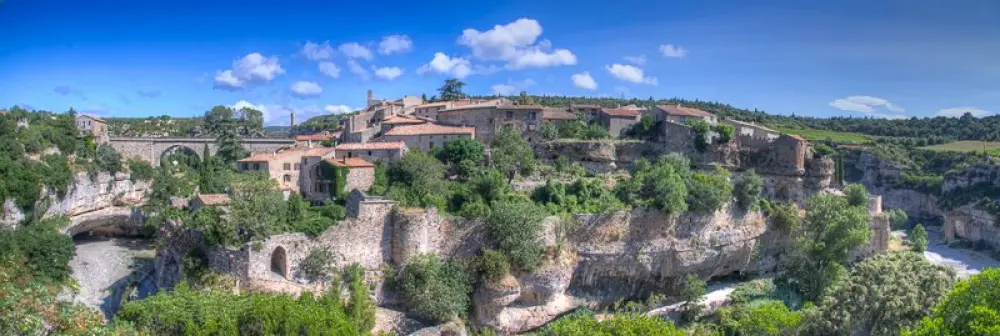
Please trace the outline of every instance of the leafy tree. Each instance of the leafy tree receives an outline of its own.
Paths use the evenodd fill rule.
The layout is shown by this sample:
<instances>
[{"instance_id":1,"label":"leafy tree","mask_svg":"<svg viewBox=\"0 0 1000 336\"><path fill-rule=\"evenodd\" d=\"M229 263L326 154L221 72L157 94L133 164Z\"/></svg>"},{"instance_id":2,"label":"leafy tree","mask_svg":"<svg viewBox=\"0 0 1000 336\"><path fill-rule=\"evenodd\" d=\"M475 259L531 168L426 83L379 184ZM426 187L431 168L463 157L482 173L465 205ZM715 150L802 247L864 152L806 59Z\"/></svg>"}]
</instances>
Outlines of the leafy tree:
<instances>
[{"instance_id":1,"label":"leafy tree","mask_svg":"<svg viewBox=\"0 0 1000 336\"><path fill-rule=\"evenodd\" d=\"M521 201L503 201L492 204L493 210L488 217L486 223L487 230L492 240L496 242L498 249L506 255L511 264L522 270L531 272L542 260L542 247L541 240L542 222L546 215L543 209L531 202Z\"/></svg>"},{"instance_id":2,"label":"leafy tree","mask_svg":"<svg viewBox=\"0 0 1000 336\"><path fill-rule=\"evenodd\" d=\"M147 181L152 180L155 174L155 171L152 166L147 162L139 158L132 158L127 161L127 164L130 171L130 176L133 180L142 181Z\"/></svg>"},{"instance_id":3,"label":"leafy tree","mask_svg":"<svg viewBox=\"0 0 1000 336\"><path fill-rule=\"evenodd\" d=\"M735 128L731 125L725 124L718 124L714 126L713 125L712 130L719 136L714 140L720 144L728 143L732 140Z\"/></svg>"},{"instance_id":4,"label":"leafy tree","mask_svg":"<svg viewBox=\"0 0 1000 336\"><path fill-rule=\"evenodd\" d=\"M206 207L199 210L191 216L189 220L185 221L185 225L191 229L201 233L204 237L206 244L210 246L220 245L225 246L232 246L237 245L242 242L239 235L238 230L237 223L224 217L223 211L216 207Z\"/></svg>"},{"instance_id":5,"label":"leafy tree","mask_svg":"<svg viewBox=\"0 0 1000 336\"><path fill-rule=\"evenodd\" d=\"M799 229L803 220L800 215L800 211L798 207L795 203L789 202L787 203L779 203L774 205L769 213L767 214L769 223L774 227L786 233L795 232Z\"/></svg>"},{"instance_id":6,"label":"leafy tree","mask_svg":"<svg viewBox=\"0 0 1000 336\"><path fill-rule=\"evenodd\" d=\"M720 309L717 313L719 317L719 323L725 331L725 335L749 335L772 336L782 336L799 335L799 329L803 321L803 315L801 311L791 311L783 302L775 300L763 300L752 305L740 305Z\"/></svg>"},{"instance_id":7,"label":"leafy tree","mask_svg":"<svg viewBox=\"0 0 1000 336\"><path fill-rule=\"evenodd\" d=\"M985 268L978 274L957 283L954 287L933 309L931 314L920 321L913 330L903 332L903 335L912 336L965 335L995 335L1000 333L1000 290L1000 268Z\"/></svg>"},{"instance_id":8,"label":"leafy tree","mask_svg":"<svg viewBox=\"0 0 1000 336\"><path fill-rule=\"evenodd\" d=\"M58 282L68 279L71 272L68 262L75 256L75 247L72 240L69 236L60 233L58 229L68 225L68 219L64 217L52 218L33 223L26 227L8 232L0 231L0 258L6 257L23 258L27 266L31 269L33 274L41 278Z\"/></svg>"},{"instance_id":9,"label":"leafy tree","mask_svg":"<svg viewBox=\"0 0 1000 336\"><path fill-rule=\"evenodd\" d=\"M270 179L267 175L260 173L246 173L237 175L233 185L232 201L230 217L242 228L240 237L245 242L263 239L286 228L285 214L287 209L287 205L281 192L278 188L277 182Z\"/></svg>"},{"instance_id":10,"label":"leafy tree","mask_svg":"<svg viewBox=\"0 0 1000 336\"><path fill-rule=\"evenodd\" d=\"M908 214L904 210L900 209L893 209L887 212L890 219L891 227L894 229L902 229L909 220Z\"/></svg>"},{"instance_id":11,"label":"leafy tree","mask_svg":"<svg viewBox=\"0 0 1000 336\"><path fill-rule=\"evenodd\" d=\"M685 283L684 287L681 293L681 299L684 300L682 315L682 320L689 323L695 321L699 316L703 309L703 297L706 293L706 282L702 280L695 274L688 274Z\"/></svg>"},{"instance_id":12,"label":"leafy tree","mask_svg":"<svg viewBox=\"0 0 1000 336\"><path fill-rule=\"evenodd\" d=\"M844 193L847 199L848 204L852 206L862 206L867 207L869 200L869 194L862 184L850 184L844 188Z\"/></svg>"},{"instance_id":13,"label":"leafy tree","mask_svg":"<svg viewBox=\"0 0 1000 336\"><path fill-rule=\"evenodd\" d=\"M440 95L440 99L444 101L450 101L459 100L465 98L466 94L462 90L466 84L460 80L452 78L446 80L443 86L438 89Z\"/></svg>"},{"instance_id":14,"label":"leafy tree","mask_svg":"<svg viewBox=\"0 0 1000 336\"><path fill-rule=\"evenodd\" d=\"M632 179L620 180L615 190L618 197L624 204L651 205L671 215L678 215L688 210L688 186L686 182L690 175L690 161L682 155L672 153L661 157L654 165L643 159L636 161Z\"/></svg>"},{"instance_id":15,"label":"leafy tree","mask_svg":"<svg viewBox=\"0 0 1000 336\"><path fill-rule=\"evenodd\" d=\"M910 238L914 251L919 252L923 252L927 250L928 244L929 239L927 231L924 229L923 225L918 223L910 232Z\"/></svg>"},{"instance_id":16,"label":"leafy tree","mask_svg":"<svg viewBox=\"0 0 1000 336\"><path fill-rule=\"evenodd\" d=\"M532 96L528 95L526 91L521 91L519 95L517 100L518 104L523 105L532 105L537 104L535 100Z\"/></svg>"},{"instance_id":17,"label":"leafy tree","mask_svg":"<svg viewBox=\"0 0 1000 336\"><path fill-rule=\"evenodd\" d=\"M742 173L733 186L733 193L736 198L737 204L741 209L748 210L753 209L759 202L761 193L763 189L764 183L763 179L752 170Z\"/></svg>"},{"instance_id":18,"label":"leafy tree","mask_svg":"<svg viewBox=\"0 0 1000 336\"><path fill-rule=\"evenodd\" d=\"M733 185L729 181L730 174L728 170L717 166L715 172L711 174L696 172L691 173L687 181L688 196L687 201L690 209L696 211L706 213L710 213L720 209L732 198Z\"/></svg>"},{"instance_id":19,"label":"leafy tree","mask_svg":"<svg viewBox=\"0 0 1000 336\"><path fill-rule=\"evenodd\" d=\"M820 335L849 335L853 334L876 335L898 335L903 328L914 325L931 312L931 308L937 304L951 287L955 277L954 271L947 267L929 263L921 255L906 252L878 255L865 260L852 269L849 276L833 284L819 302L819 318L812 318L807 323L807 334Z\"/></svg>"},{"instance_id":20,"label":"leafy tree","mask_svg":"<svg viewBox=\"0 0 1000 336\"><path fill-rule=\"evenodd\" d=\"M391 199L399 201L403 206L433 207L444 208L448 188L448 184L445 179L445 168L439 161L420 151L409 151L399 160L391 163L387 172L389 187L387 194Z\"/></svg>"},{"instance_id":21,"label":"leafy tree","mask_svg":"<svg viewBox=\"0 0 1000 336\"><path fill-rule=\"evenodd\" d=\"M478 258L476 264L476 268L483 276L486 280L499 280L510 273L510 266L506 256L501 252L497 250L487 248L483 248L482 253Z\"/></svg>"},{"instance_id":22,"label":"leafy tree","mask_svg":"<svg viewBox=\"0 0 1000 336\"><path fill-rule=\"evenodd\" d=\"M592 313L574 313L558 319L550 323L541 329L540 335L551 336L612 336L623 335L666 336L685 336L689 335L684 331L677 329L671 321L660 317L647 316L640 313L625 312L618 314L614 314L610 317L599 322Z\"/></svg>"},{"instance_id":23,"label":"leafy tree","mask_svg":"<svg viewBox=\"0 0 1000 336\"><path fill-rule=\"evenodd\" d=\"M414 257L403 270L401 282L403 295L410 310L419 316L437 322L442 322L460 316L466 312L470 304L471 282L465 271L460 265L450 262L442 262L436 254L425 254Z\"/></svg>"},{"instance_id":24,"label":"leafy tree","mask_svg":"<svg viewBox=\"0 0 1000 336\"><path fill-rule=\"evenodd\" d=\"M464 161L479 162L483 161L485 148L479 141L468 139L461 139L457 140L449 141L444 144L443 148L438 157L441 161L448 163L457 164Z\"/></svg>"},{"instance_id":25,"label":"leafy tree","mask_svg":"<svg viewBox=\"0 0 1000 336\"><path fill-rule=\"evenodd\" d=\"M541 128L540 126L540 131L541 135L544 140L554 140L559 138L559 129L554 123L547 121L543 121Z\"/></svg>"},{"instance_id":26,"label":"leafy tree","mask_svg":"<svg viewBox=\"0 0 1000 336\"><path fill-rule=\"evenodd\" d=\"M122 170L121 156L110 144L102 144L97 148L96 164L100 170L113 174Z\"/></svg>"},{"instance_id":27,"label":"leafy tree","mask_svg":"<svg viewBox=\"0 0 1000 336\"><path fill-rule=\"evenodd\" d=\"M375 325L376 307L370 296L367 285L364 282L364 268L356 263L347 267L345 275L348 280L349 286L351 293L349 305L347 307L348 316L361 331L370 331Z\"/></svg>"},{"instance_id":28,"label":"leafy tree","mask_svg":"<svg viewBox=\"0 0 1000 336\"><path fill-rule=\"evenodd\" d=\"M205 121L206 127L213 133L217 135L216 141L218 146L217 155L226 165L233 166L239 160L247 156L247 152L240 141L238 129L240 123L236 118L234 109L224 106L215 106L205 114Z\"/></svg>"},{"instance_id":29,"label":"leafy tree","mask_svg":"<svg viewBox=\"0 0 1000 336\"><path fill-rule=\"evenodd\" d=\"M492 150L492 164L506 173L508 177L508 181L513 181L514 176L518 173L525 174L531 173L535 169L536 161L534 151L531 146L520 133L511 127L502 127L495 135L491 144Z\"/></svg>"}]
</instances>

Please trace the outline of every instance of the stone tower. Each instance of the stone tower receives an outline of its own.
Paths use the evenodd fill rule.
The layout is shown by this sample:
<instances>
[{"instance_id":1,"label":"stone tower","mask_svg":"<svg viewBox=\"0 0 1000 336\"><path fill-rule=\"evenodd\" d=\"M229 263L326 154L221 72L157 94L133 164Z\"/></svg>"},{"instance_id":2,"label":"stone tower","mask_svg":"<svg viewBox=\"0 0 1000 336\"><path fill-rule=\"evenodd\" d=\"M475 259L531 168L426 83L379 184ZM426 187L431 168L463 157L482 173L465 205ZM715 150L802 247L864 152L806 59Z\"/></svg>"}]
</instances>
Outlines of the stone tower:
<instances>
[{"instance_id":1,"label":"stone tower","mask_svg":"<svg viewBox=\"0 0 1000 336\"><path fill-rule=\"evenodd\" d=\"M290 136L294 136L295 134L295 113L296 112L292 111L290 113L290 127L289 134Z\"/></svg>"},{"instance_id":2,"label":"stone tower","mask_svg":"<svg viewBox=\"0 0 1000 336\"><path fill-rule=\"evenodd\" d=\"M367 95L366 106L371 106L373 101L373 91L372 89L368 89L367 91Z\"/></svg>"}]
</instances>

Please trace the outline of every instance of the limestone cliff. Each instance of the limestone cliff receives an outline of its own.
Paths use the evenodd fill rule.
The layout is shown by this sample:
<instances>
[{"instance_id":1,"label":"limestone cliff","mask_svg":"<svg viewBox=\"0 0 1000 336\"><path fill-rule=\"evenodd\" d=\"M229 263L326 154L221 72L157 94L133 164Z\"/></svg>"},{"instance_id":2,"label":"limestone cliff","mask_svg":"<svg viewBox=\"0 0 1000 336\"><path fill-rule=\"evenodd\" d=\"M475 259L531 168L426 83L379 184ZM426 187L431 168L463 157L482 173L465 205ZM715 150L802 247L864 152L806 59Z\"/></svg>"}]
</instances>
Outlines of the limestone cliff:
<instances>
[{"instance_id":1,"label":"limestone cliff","mask_svg":"<svg viewBox=\"0 0 1000 336\"><path fill-rule=\"evenodd\" d=\"M916 190L896 188L892 185L897 178L910 168L895 162L879 158L865 151L854 151L849 153L844 157L845 179L851 183L859 183L865 186L870 193L882 195L884 207L891 209L902 209L912 218L919 220L930 220L939 218L944 214L938 205L938 196Z\"/></svg>"},{"instance_id":2,"label":"limestone cliff","mask_svg":"<svg viewBox=\"0 0 1000 336\"><path fill-rule=\"evenodd\" d=\"M74 180L65 196L60 197L50 190L43 189L41 200L36 204L36 208L45 210L44 218L67 215L71 220L69 231L82 232L85 228L78 230L72 228L80 224L87 224L91 225L105 215L119 219L134 220L136 215L130 208L142 204L146 201L150 190L150 182L136 181L130 180L127 174L110 175L105 173L100 173L92 178L86 173L75 174ZM3 216L0 220L0 225L11 227L15 227L27 217L22 211L14 206L9 199L4 205Z\"/></svg>"}]
</instances>

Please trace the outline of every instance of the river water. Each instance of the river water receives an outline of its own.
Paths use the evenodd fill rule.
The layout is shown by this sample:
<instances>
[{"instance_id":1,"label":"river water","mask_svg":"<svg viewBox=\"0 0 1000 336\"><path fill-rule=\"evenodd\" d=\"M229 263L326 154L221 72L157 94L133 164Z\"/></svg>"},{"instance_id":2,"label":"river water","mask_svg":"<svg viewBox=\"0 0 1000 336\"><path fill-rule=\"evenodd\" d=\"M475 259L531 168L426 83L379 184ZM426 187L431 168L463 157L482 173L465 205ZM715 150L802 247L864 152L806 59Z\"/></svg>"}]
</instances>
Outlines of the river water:
<instances>
[{"instance_id":1,"label":"river water","mask_svg":"<svg viewBox=\"0 0 1000 336\"><path fill-rule=\"evenodd\" d=\"M79 292L74 296L75 300L93 308L100 309L109 319L119 309L123 297L130 296L141 298L155 292L156 288L151 275L153 268L153 259L155 255L154 240L141 238L107 238L82 234L75 237L76 255L70 262L73 277L79 286Z\"/></svg>"}]
</instances>

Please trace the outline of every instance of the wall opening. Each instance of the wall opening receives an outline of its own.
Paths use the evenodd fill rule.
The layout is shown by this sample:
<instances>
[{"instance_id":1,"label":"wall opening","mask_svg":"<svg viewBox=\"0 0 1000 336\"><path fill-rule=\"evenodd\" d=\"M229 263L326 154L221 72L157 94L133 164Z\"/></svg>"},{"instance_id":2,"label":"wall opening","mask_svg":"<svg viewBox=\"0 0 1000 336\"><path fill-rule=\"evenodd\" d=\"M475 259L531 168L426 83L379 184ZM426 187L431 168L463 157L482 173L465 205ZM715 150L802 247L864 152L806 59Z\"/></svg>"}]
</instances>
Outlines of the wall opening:
<instances>
[{"instance_id":1,"label":"wall opening","mask_svg":"<svg viewBox=\"0 0 1000 336\"><path fill-rule=\"evenodd\" d=\"M276 276L283 279L289 279L289 272L286 252L284 248L279 246L275 248L271 255L271 259L270 266L271 272Z\"/></svg>"}]
</instances>

